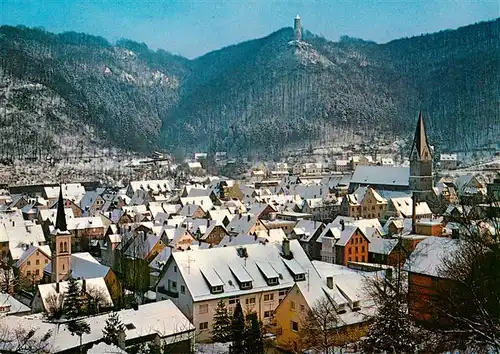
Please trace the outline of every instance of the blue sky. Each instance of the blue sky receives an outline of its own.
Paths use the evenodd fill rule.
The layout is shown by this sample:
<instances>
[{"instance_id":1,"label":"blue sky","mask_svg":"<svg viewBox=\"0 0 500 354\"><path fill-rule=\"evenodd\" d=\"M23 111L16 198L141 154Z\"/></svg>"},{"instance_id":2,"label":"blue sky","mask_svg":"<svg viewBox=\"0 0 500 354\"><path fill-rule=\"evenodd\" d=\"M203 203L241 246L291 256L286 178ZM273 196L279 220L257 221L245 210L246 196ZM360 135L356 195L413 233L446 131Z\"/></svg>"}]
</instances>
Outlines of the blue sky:
<instances>
[{"instance_id":1,"label":"blue sky","mask_svg":"<svg viewBox=\"0 0 500 354\"><path fill-rule=\"evenodd\" d=\"M250 39L264 36L280 28L293 25L294 16L299 13L304 27L331 40L337 40L343 34L383 43L397 38L433 32L443 29L454 28L480 21L500 17L500 0L400 0L385 1L363 0L324 0L320 1L306 0L256 0L252 1L234 0L196 0L130 1L108 0L0 0L0 23L12 25L41 26L50 31L59 32L72 30L102 36L113 42L123 37L146 43L152 49L160 48L192 58L216 49Z\"/></svg>"}]
</instances>

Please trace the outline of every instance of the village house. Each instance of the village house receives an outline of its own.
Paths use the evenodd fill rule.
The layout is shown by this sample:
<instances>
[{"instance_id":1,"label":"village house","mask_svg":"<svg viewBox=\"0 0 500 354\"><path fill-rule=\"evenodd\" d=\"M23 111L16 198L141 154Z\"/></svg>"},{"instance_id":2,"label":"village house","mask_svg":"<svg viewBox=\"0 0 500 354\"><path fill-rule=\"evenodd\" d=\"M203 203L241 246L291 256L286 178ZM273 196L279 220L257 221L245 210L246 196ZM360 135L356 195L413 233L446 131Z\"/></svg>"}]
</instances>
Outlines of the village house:
<instances>
[{"instance_id":1,"label":"village house","mask_svg":"<svg viewBox=\"0 0 500 354\"><path fill-rule=\"evenodd\" d=\"M61 188L64 201L67 203L70 201L74 203L77 207L79 202L86 192L84 187L79 183L69 183L67 184L63 184L60 186L48 186L43 188L43 197L47 200L49 205L57 201ZM53 209L56 206L52 206ZM74 214L77 215L77 213Z\"/></svg>"},{"instance_id":2,"label":"village house","mask_svg":"<svg viewBox=\"0 0 500 354\"><path fill-rule=\"evenodd\" d=\"M366 273L352 270L343 266L314 261L313 267L308 270L307 281L298 282L291 288L275 310L274 323L277 345L286 351L303 352L309 349L304 340L304 331L307 326L309 313L320 306L321 301L329 301L335 313L331 314L332 322L327 325L331 328L332 342L338 347L357 340L365 334L371 317L375 314L376 309L374 301L364 289L367 280L384 277L382 272Z\"/></svg>"},{"instance_id":3,"label":"village house","mask_svg":"<svg viewBox=\"0 0 500 354\"><path fill-rule=\"evenodd\" d=\"M391 198L388 200L387 209L385 213L386 218L392 217L401 218L411 218L413 214L413 201L411 197L401 197L397 198ZM417 200L415 214L418 219L423 218L431 218L433 214L427 203L428 202L418 202Z\"/></svg>"},{"instance_id":4,"label":"village house","mask_svg":"<svg viewBox=\"0 0 500 354\"><path fill-rule=\"evenodd\" d=\"M321 244L317 242L318 237L319 237L325 228L325 223L309 220L301 220L297 222L289 236L290 239L297 239L303 248L310 259L321 259L320 253L321 251Z\"/></svg>"},{"instance_id":5,"label":"village house","mask_svg":"<svg viewBox=\"0 0 500 354\"><path fill-rule=\"evenodd\" d=\"M384 198L371 187L360 187L351 194L347 194L342 200L341 205L341 211L342 215L352 217L365 218L369 219L374 218L380 218L385 214L387 207L387 200Z\"/></svg>"},{"instance_id":6,"label":"village house","mask_svg":"<svg viewBox=\"0 0 500 354\"><path fill-rule=\"evenodd\" d=\"M46 265L49 264L51 256L51 251L49 246L31 246L30 244L21 256L14 265L14 267L20 279L24 286L31 286L39 283L43 277L43 271Z\"/></svg>"},{"instance_id":7,"label":"village house","mask_svg":"<svg viewBox=\"0 0 500 354\"><path fill-rule=\"evenodd\" d=\"M458 248L458 241L455 239L429 236L419 242L415 249L405 263L404 268L408 273L408 302L410 314L419 321L428 321L434 318L435 313L432 307L432 303L437 293L437 286L447 281L440 273L440 267L444 259L451 256Z\"/></svg>"},{"instance_id":8,"label":"village house","mask_svg":"<svg viewBox=\"0 0 500 354\"><path fill-rule=\"evenodd\" d=\"M241 247L224 247L208 249L200 249L183 252L173 252L164 269L163 277L159 282L157 288L157 299L171 299L195 326L197 330L197 338L201 341L206 341L210 339L213 322L213 316L219 300L225 300L229 313L233 312L237 301L240 302L245 312L256 312L260 320L265 324L269 323L278 304L285 296L289 289L297 282L305 281L308 269L312 268L311 263L297 240L290 241L284 240L282 245L258 243Z\"/></svg>"},{"instance_id":9,"label":"village house","mask_svg":"<svg viewBox=\"0 0 500 354\"><path fill-rule=\"evenodd\" d=\"M409 191L409 185L410 169L406 167L378 166L357 166L354 172L349 185L349 190L352 194L358 187L365 186L369 186L377 190L400 191Z\"/></svg>"},{"instance_id":10,"label":"village house","mask_svg":"<svg viewBox=\"0 0 500 354\"><path fill-rule=\"evenodd\" d=\"M191 353L194 349L195 328L189 321L177 308L172 302L168 300L141 305L134 309L128 309L116 311L124 326L124 331L119 342L121 349L129 351L137 351L137 345L150 343L154 343L165 347L165 351L173 353ZM93 316L89 322L90 332L82 336L82 346L80 346L80 337L72 335L68 330L61 330L61 324L46 321L42 314L26 316L11 316L5 325L12 330L19 328L38 328L33 338L38 341L47 333L50 335L46 342L50 343L50 353L70 354L91 348L88 353L91 353L98 345L102 347L103 333L108 318L108 314ZM19 338L13 338L13 347L17 348L21 343L16 342ZM96 352L103 353L101 350Z\"/></svg>"},{"instance_id":11,"label":"village house","mask_svg":"<svg viewBox=\"0 0 500 354\"><path fill-rule=\"evenodd\" d=\"M88 216L93 217L98 215L103 208L105 204L105 200L102 196L100 192L104 192L103 191L92 191L86 192L82 198L79 203L80 208L83 212L83 216Z\"/></svg>"},{"instance_id":12,"label":"village house","mask_svg":"<svg viewBox=\"0 0 500 354\"><path fill-rule=\"evenodd\" d=\"M443 170L453 170L457 168L458 166L458 156L455 152L450 154L442 154L441 153L439 162L440 164L440 168Z\"/></svg>"}]
</instances>

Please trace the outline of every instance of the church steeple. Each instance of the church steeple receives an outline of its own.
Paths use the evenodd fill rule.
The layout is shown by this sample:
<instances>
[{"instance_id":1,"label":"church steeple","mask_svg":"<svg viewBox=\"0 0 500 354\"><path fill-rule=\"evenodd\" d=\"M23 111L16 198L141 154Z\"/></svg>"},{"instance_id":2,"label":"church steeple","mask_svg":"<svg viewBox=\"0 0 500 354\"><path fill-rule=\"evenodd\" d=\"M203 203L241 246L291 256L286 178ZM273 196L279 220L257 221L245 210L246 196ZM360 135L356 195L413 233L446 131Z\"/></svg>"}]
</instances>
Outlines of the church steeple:
<instances>
[{"instance_id":1,"label":"church steeple","mask_svg":"<svg viewBox=\"0 0 500 354\"><path fill-rule=\"evenodd\" d=\"M60 191L58 200L56 218L56 222L55 229L60 231L58 232L66 232L67 230L67 226L65 213L64 208L64 201L62 191L63 188L61 184L60 189Z\"/></svg>"},{"instance_id":2,"label":"church steeple","mask_svg":"<svg viewBox=\"0 0 500 354\"><path fill-rule=\"evenodd\" d=\"M410 155L410 159L425 160L432 160L431 152L428 144L427 137L422 112L420 111L417 125L412 146L412 149Z\"/></svg>"},{"instance_id":3,"label":"church steeple","mask_svg":"<svg viewBox=\"0 0 500 354\"><path fill-rule=\"evenodd\" d=\"M62 193L63 186L61 184L57 207L55 227L52 234L51 277L52 282L58 282L66 278L71 271L71 234L68 230L64 208L64 201Z\"/></svg>"},{"instance_id":4,"label":"church steeple","mask_svg":"<svg viewBox=\"0 0 500 354\"><path fill-rule=\"evenodd\" d=\"M433 186L432 173L432 154L428 142L422 112L420 112L414 137L410 157L410 170L409 185L411 190L416 191L431 191Z\"/></svg>"}]
</instances>

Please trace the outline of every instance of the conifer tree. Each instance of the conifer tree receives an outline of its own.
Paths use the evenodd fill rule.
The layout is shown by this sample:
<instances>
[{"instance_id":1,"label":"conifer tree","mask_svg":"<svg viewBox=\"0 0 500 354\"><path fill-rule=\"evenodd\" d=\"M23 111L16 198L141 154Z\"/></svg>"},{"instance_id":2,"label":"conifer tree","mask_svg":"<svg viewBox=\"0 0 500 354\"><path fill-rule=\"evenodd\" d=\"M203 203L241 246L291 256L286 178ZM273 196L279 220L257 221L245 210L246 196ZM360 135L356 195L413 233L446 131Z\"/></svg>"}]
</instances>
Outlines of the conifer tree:
<instances>
[{"instance_id":1,"label":"conifer tree","mask_svg":"<svg viewBox=\"0 0 500 354\"><path fill-rule=\"evenodd\" d=\"M218 303L215 312L213 320L212 341L215 342L225 343L231 340L231 318L230 318L224 301L221 299Z\"/></svg>"},{"instance_id":2,"label":"conifer tree","mask_svg":"<svg viewBox=\"0 0 500 354\"><path fill-rule=\"evenodd\" d=\"M240 303L238 302L235 309L232 321L231 331L232 347L231 354L244 354L245 352L244 342L245 328L245 321L242 308Z\"/></svg>"},{"instance_id":3,"label":"conifer tree","mask_svg":"<svg viewBox=\"0 0 500 354\"><path fill-rule=\"evenodd\" d=\"M68 283L68 287L67 291L64 296L64 304L63 308L65 317L69 319L73 319L77 317L81 314L82 310L82 305L80 295L81 297L81 290L79 285L76 280L70 276Z\"/></svg>"},{"instance_id":4,"label":"conifer tree","mask_svg":"<svg viewBox=\"0 0 500 354\"><path fill-rule=\"evenodd\" d=\"M124 325L121 321L119 317L118 313L114 312L109 314L105 327L103 330L103 337L105 342L109 344L113 344L118 345L119 343L119 333L125 329Z\"/></svg>"},{"instance_id":5,"label":"conifer tree","mask_svg":"<svg viewBox=\"0 0 500 354\"><path fill-rule=\"evenodd\" d=\"M66 324L66 325L69 331L72 335L76 335L79 337L80 341L80 351L83 352L82 341L83 334L90 334L90 327L88 323L81 319L74 319L70 321Z\"/></svg>"},{"instance_id":6,"label":"conifer tree","mask_svg":"<svg viewBox=\"0 0 500 354\"><path fill-rule=\"evenodd\" d=\"M261 325L259 321L256 313L251 313L246 316L246 326L245 330L244 341L245 353L250 354L264 354L264 347L262 335L261 330Z\"/></svg>"}]
</instances>

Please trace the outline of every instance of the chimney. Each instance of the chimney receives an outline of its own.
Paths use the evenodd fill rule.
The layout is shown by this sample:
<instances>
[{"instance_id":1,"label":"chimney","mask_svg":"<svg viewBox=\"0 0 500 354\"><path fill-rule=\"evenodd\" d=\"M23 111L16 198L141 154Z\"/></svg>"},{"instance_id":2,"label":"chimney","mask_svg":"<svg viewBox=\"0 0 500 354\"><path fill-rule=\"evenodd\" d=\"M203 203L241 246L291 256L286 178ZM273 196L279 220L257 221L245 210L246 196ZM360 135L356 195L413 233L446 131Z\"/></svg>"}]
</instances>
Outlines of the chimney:
<instances>
[{"instance_id":1,"label":"chimney","mask_svg":"<svg viewBox=\"0 0 500 354\"><path fill-rule=\"evenodd\" d=\"M345 222L342 218L340 221L341 229L341 231L344 231L345 229Z\"/></svg>"},{"instance_id":2,"label":"chimney","mask_svg":"<svg viewBox=\"0 0 500 354\"><path fill-rule=\"evenodd\" d=\"M291 258L290 241L286 238L284 238L282 242L282 254L284 258L289 259Z\"/></svg>"},{"instance_id":3,"label":"chimney","mask_svg":"<svg viewBox=\"0 0 500 354\"><path fill-rule=\"evenodd\" d=\"M452 231L451 238L454 239L458 239L459 237L459 229L457 228L453 228Z\"/></svg>"},{"instance_id":4,"label":"chimney","mask_svg":"<svg viewBox=\"0 0 500 354\"><path fill-rule=\"evenodd\" d=\"M12 226L15 227L15 221L13 219L12 224Z\"/></svg>"},{"instance_id":5,"label":"chimney","mask_svg":"<svg viewBox=\"0 0 500 354\"><path fill-rule=\"evenodd\" d=\"M85 292L86 292L86 279L82 279L82 291Z\"/></svg>"},{"instance_id":6,"label":"chimney","mask_svg":"<svg viewBox=\"0 0 500 354\"><path fill-rule=\"evenodd\" d=\"M210 225L210 219L207 219L206 223L207 229Z\"/></svg>"},{"instance_id":7,"label":"chimney","mask_svg":"<svg viewBox=\"0 0 500 354\"><path fill-rule=\"evenodd\" d=\"M55 289L56 293L59 293L60 289L60 287L59 282L56 282L56 288Z\"/></svg>"},{"instance_id":8,"label":"chimney","mask_svg":"<svg viewBox=\"0 0 500 354\"><path fill-rule=\"evenodd\" d=\"M327 276L329 277L326 277L327 286L329 289L333 289L334 282L333 281L333 277L331 276Z\"/></svg>"},{"instance_id":9,"label":"chimney","mask_svg":"<svg viewBox=\"0 0 500 354\"><path fill-rule=\"evenodd\" d=\"M416 194L417 193L413 192L412 197L412 234L415 234L416 232L416 224L417 220L416 215L416 211L417 199Z\"/></svg>"},{"instance_id":10,"label":"chimney","mask_svg":"<svg viewBox=\"0 0 500 354\"><path fill-rule=\"evenodd\" d=\"M247 215L247 221L250 222L251 216L249 215Z\"/></svg>"}]
</instances>

